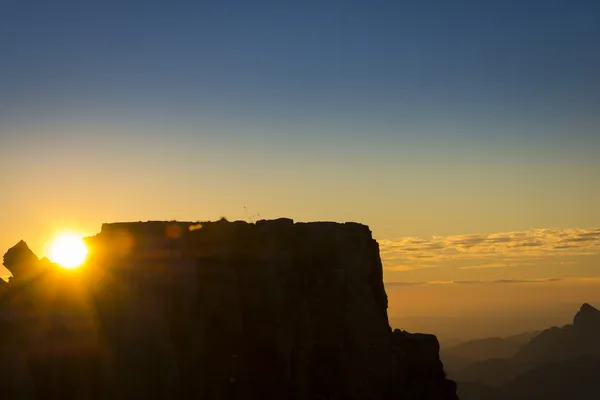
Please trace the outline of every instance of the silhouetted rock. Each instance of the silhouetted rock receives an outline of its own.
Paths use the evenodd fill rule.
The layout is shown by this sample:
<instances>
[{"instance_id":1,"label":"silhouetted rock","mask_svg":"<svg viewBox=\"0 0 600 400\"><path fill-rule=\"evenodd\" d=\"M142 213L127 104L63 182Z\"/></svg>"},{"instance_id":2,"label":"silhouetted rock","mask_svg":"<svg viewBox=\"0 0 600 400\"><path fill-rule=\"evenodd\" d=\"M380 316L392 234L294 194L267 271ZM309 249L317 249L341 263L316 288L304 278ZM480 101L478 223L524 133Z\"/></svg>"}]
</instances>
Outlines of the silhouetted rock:
<instances>
[{"instance_id":1,"label":"silhouetted rock","mask_svg":"<svg viewBox=\"0 0 600 400\"><path fill-rule=\"evenodd\" d=\"M543 331L520 348L512 358L500 359L490 359L474 363L451 376L459 382L460 395L462 400L495 399L521 399L532 398L557 399L581 399L596 398L598 394L596 383L600 376L600 312L589 304L584 304L574 318L574 324L561 327L554 327Z\"/></svg>"},{"instance_id":2,"label":"silhouetted rock","mask_svg":"<svg viewBox=\"0 0 600 400\"><path fill-rule=\"evenodd\" d=\"M11 273L16 278L20 278L34 273L38 263L38 259L25 242L21 240L4 254L3 260L3 264Z\"/></svg>"},{"instance_id":3,"label":"silhouetted rock","mask_svg":"<svg viewBox=\"0 0 600 400\"><path fill-rule=\"evenodd\" d=\"M542 332L519 350L515 356L515 360L524 364L532 364L539 365L543 363L562 361L573 356L591 354L600 356L600 311L588 304L584 304L577 313L574 318L574 324L561 327L554 327Z\"/></svg>"},{"instance_id":4,"label":"silhouetted rock","mask_svg":"<svg viewBox=\"0 0 600 400\"><path fill-rule=\"evenodd\" d=\"M453 381L447 380L442 363L439 357L439 352L440 348L438 340L434 335L426 334L413 334L397 329L393 333L393 340L395 351L399 359L399 363L403 364L407 370L407 372L404 383L407 388L408 398L421 399L459 399L456 395L456 385Z\"/></svg>"},{"instance_id":5,"label":"silhouetted rock","mask_svg":"<svg viewBox=\"0 0 600 400\"><path fill-rule=\"evenodd\" d=\"M585 302L581 307L579 311L575 316L573 320L573 326L579 329L588 330L592 330L600 332L600 311L589 304Z\"/></svg>"},{"instance_id":6,"label":"silhouetted rock","mask_svg":"<svg viewBox=\"0 0 600 400\"><path fill-rule=\"evenodd\" d=\"M46 274L41 287L58 288L68 295L58 304L49 297L36 315L46 324L57 327L59 333L39 332L40 325L21 327L28 334L20 339L37 397L46 392L53 398L254 399L278 398L293 399L412 399L435 400L456 399L456 384L446 379L439 357L439 345L435 336L390 331L387 315L387 302L378 245L367 226L353 223L296 223L288 218L254 223L240 222L160 222L104 224L99 234L86 240L90 248L89 261L80 275Z\"/></svg>"},{"instance_id":7,"label":"silhouetted rock","mask_svg":"<svg viewBox=\"0 0 600 400\"><path fill-rule=\"evenodd\" d=\"M598 398L599 389L597 383L600 379L600 358L588 355L579 355L563 361L545 364L521 374L506 384L498 387L492 387L470 383L459 383L459 392L461 400L528 400L532 399L555 400L585 400Z\"/></svg>"},{"instance_id":8,"label":"silhouetted rock","mask_svg":"<svg viewBox=\"0 0 600 400\"><path fill-rule=\"evenodd\" d=\"M452 379L455 373L464 378L471 375L470 370L477 374L480 372L479 362L501 364L503 359L510 359L517 353L522 346L526 344L533 338L539 335L539 331L527 332L502 338L498 337L492 337L473 340L460 343L453 346L447 346L441 350L440 355L446 371Z\"/></svg>"},{"instance_id":9,"label":"silhouetted rock","mask_svg":"<svg viewBox=\"0 0 600 400\"><path fill-rule=\"evenodd\" d=\"M0 359L2 363L2 372L0 376L0 392L5 399L59 398L64 399L101 399L110 397L107 375L109 370L104 357L95 311L90 307L84 282L76 275L70 276L47 259L39 260L22 240L7 252L4 258L5 266L11 271L14 279L0 288Z\"/></svg>"}]
</instances>

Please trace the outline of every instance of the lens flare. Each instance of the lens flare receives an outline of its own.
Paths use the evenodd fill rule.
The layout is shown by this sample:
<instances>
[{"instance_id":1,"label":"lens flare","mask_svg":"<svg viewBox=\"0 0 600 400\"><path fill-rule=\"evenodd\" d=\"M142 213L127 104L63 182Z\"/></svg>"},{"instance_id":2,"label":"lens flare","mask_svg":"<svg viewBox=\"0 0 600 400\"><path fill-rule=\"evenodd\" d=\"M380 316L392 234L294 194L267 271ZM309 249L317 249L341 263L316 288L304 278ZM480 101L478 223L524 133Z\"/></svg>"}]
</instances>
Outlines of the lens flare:
<instances>
[{"instance_id":1,"label":"lens flare","mask_svg":"<svg viewBox=\"0 0 600 400\"><path fill-rule=\"evenodd\" d=\"M88 249L81 237L73 234L61 234L53 240L49 248L49 257L51 261L66 269L75 269L82 265L88 254Z\"/></svg>"}]
</instances>

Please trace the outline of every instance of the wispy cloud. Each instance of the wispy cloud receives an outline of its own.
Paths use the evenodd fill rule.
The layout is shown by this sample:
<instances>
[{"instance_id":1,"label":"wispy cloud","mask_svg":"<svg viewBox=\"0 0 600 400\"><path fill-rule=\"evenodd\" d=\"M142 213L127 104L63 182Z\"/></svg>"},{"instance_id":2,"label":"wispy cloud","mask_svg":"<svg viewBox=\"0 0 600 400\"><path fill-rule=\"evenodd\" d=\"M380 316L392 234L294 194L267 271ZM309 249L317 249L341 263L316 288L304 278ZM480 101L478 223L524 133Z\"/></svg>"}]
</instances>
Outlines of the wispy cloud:
<instances>
[{"instance_id":1,"label":"wispy cloud","mask_svg":"<svg viewBox=\"0 0 600 400\"><path fill-rule=\"evenodd\" d=\"M504 263L495 262L491 262L487 264L483 264L471 265L459 267L460 269L465 270L485 269L492 268L505 268L514 267L518 265L516 264Z\"/></svg>"},{"instance_id":2,"label":"wispy cloud","mask_svg":"<svg viewBox=\"0 0 600 400\"><path fill-rule=\"evenodd\" d=\"M532 260L551 257L563 256L600 254L600 228L589 228L557 229L535 229L523 231L489 234L476 234L445 236L436 236L427 238L407 237L390 240L379 240L382 259L386 268L391 270L404 271L439 266L443 261L454 260L461 260L464 264L460 269L506 268L531 264Z\"/></svg>"},{"instance_id":3,"label":"wispy cloud","mask_svg":"<svg viewBox=\"0 0 600 400\"><path fill-rule=\"evenodd\" d=\"M539 279L511 279L489 280L462 280L442 281L420 282L385 282L386 287L399 286L435 285L449 285L453 284L462 285L475 285L498 284L526 284L545 283L549 283L565 281L567 279L561 278L543 278Z\"/></svg>"},{"instance_id":4,"label":"wispy cloud","mask_svg":"<svg viewBox=\"0 0 600 400\"><path fill-rule=\"evenodd\" d=\"M535 265L535 263L529 261L525 261L520 259L517 259L509 263L508 261L500 262L491 261L486 263L473 265L469 265L458 267L463 270L485 269L492 268L509 268L523 266L531 265Z\"/></svg>"},{"instance_id":5,"label":"wispy cloud","mask_svg":"<svg viewBox=\"0 0 600 400\"><path fill-rule=\"evenodd\" d=\"M385 286L387 287L396 286L414 286L428 284L428 282L405 282L397 281L394 281L390 282L385 282Z\"/></svg>"}]
</instances>

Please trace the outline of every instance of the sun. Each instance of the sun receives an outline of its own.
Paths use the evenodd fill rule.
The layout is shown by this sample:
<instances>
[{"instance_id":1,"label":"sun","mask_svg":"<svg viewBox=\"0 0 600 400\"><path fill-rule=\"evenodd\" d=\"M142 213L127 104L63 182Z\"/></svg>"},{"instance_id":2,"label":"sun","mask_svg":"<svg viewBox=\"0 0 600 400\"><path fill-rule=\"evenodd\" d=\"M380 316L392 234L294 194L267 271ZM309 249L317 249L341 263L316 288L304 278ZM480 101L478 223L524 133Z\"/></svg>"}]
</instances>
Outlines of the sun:
<instances>
[{"instance_id":1,"label":"sun","mask_svg":"<svg viewBox=\"0 0 600 400\"><path fill-rule=\"evenodd\" d=\"M49 257L51 261L66 269L75 269L82 265L88 254L88 249L81 237L74 234L60 234L51 243L49 247Z\"/></svg>"}]
</instances>

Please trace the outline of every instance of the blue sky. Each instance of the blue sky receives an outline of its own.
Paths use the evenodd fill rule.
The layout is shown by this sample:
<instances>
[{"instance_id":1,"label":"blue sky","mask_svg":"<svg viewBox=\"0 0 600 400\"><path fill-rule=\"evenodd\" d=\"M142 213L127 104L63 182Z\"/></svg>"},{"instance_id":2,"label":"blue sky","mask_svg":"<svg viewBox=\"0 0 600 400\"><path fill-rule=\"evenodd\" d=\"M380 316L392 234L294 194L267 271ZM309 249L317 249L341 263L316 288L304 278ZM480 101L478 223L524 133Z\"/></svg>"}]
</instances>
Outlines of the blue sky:
<instances>
[{"instance_id":1,"label":"blue sky","mask_svg":"<svg viewBox=\"0 0 600 400\"><path fill-rule=\"evenodd\" d=\"M4 5L0 18L3 61L0 71L4 80L1 100L5 113L72 114L92 117L102 112L121 118L144 118L148 116L174 121L202 117L219 121L230 117L259 124L264 118L285 123L296 120L382 120L388 128L388 139L398 134L390 126L422 123L422 119L441 119L465 128L467 118L472 124L509 123L526 128L537 122L537 129L527 129L530 136L542 135L539 128L547 128L539 118L560 112L549 120L592 119L600 92L596 72L600 64L597 43L600 33L597 21L600 6L591 1L524 2L520 1L396 2L238 2L94 2L88 1L22 2L11 1ZM518 132L506 132L506 136L518 136ZM578 135L591 134L583 129Z\"/></svg>"},{"instance_id":2,"label":"blue sky","mask_svg":"<svg viewBox=\"0 0 600 400\"><path fill-rule=\"evenodd\" d=\"M288 216L301 220L355 220L370 225L377 239L499 233L548 228L567 229L600 227L598 171L600 143L600 5L595 1L254 1L185 2L181 1L4 1L0 7L0 176L4 195L0 216L2 249L26 238L39 255L52 232L68 228L91 234L104 222L118 220L239 218ZM435 268L409 274L416 281L436 281ZM502 277L548 278L540 266L535 274L507 271ZM461 271L459 279L486 279L487 269ZM450 280L458 267L450 266L439 279ZM590 277L590 261L580 268Z\"/></svg>"}]
</instances>

